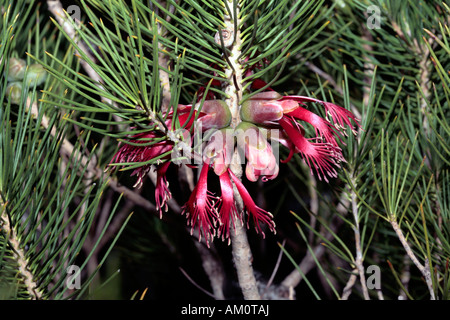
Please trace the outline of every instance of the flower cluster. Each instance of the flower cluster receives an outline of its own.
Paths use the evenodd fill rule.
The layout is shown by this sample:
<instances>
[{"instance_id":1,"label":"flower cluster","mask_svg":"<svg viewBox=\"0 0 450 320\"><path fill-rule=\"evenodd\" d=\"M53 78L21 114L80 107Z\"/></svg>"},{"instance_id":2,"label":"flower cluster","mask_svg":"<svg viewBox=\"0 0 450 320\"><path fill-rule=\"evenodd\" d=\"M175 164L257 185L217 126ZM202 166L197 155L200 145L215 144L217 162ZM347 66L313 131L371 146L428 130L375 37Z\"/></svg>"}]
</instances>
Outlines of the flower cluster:
<instances>
[{"instance_id":1,"label":"flower cluster","mask_svg":"<svg viewBox=\"0 0 450 320\"><path fill-rule=\"evenodd\" d=\"M348 126L355 133L352 123L359 125L353 114L344 108L334 104L303 96L283 96L270 90L256 94L240 106L240 123L232 129L230 125L232 116L228 107L223 101L207 96L200 109L200 103L193 105L179 105L177 109L177 118L181 127L185 128L180 136L185 145L191 146L192 140L189 133L196 129L210 134L208 142L204 142L199 165L199 179L187 202L182 208L192 232L197 228L199 232L199 238L204 237L207 244L216 236L228 240L235 223L244 223L243 214L237 209L235 196L240 195L247 218L247 228L251 219L257 231L264 235L261 225L266 225L270 231L275 231L275 225L270 213L256 205L243 183L230 168L235 151L243 155L239 158L245 160L245 176L250 181L256 181L260 178L264 181L275 179L279 173L278 148L280 144L288 148L290 152L285 162L289 161L295 153L299 154L311 169L311 173L328 182L328 177L335 178L341 162L345 161L339 144ZM173 151L178 148L176 139L168 139L170 133L163 130L156 130L136 134L120 147L112 162L119 163L131 163L140 162L144 164L133 171L132 175L137 175L138 179L136 186L141 186L144 178L153 165L157 173L155 195L157 208L162 216L163 210L167 211L167 202L171 195L166 177L166 173L172 161ZM210 174L219 178L221 196L214 195L207 186ZM325 119L307 109L306 103L320 103L327 115ZM315 136L311 138L305 137L305 123L312 125L315 130ZM173 113L166 116L166 127L171 128L174 120Z\"/></svg>"},{"instance_id":2,"label":"flower cluster","mask_svg":"<svg viewBox=\"0 0 450 320\"><path fill-rule=\"evenodd\" d=\"M289 148L290 153L287 159L281 162L286 162L290 160L294 153L299 153L310 168L313 175L313 167L319 178L328 182L327 176L337 178L336 168L340 167L339 163L345 161L337 140L343 143L340 135L346 135L346 127L352 128L352 133L357 134L352 127L352 121L358 125L356 118L350 111L334 104L305 96L282 96L273 90L257 94L243 104L241 110L241 119L253 123L263 125L274 125L281 129L279 142ZM324 107L327 118L325 119L305 108L307 102L319 103ZM315 130L316 136L309 139L305 137L305 130L297 120L309 123ZM329 121L328 116L332 118L333 124Z\"/></svg>"}]
</instances>

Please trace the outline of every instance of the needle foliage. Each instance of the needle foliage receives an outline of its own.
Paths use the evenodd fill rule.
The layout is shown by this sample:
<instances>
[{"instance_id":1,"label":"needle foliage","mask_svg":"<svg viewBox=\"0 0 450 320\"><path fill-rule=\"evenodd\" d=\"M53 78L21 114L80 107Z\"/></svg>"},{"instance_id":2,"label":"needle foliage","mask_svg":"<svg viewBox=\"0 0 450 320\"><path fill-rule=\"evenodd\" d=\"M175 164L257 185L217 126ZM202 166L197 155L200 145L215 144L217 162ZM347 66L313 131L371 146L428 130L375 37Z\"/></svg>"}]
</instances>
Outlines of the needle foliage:
<instances>
[{"instance_id":1,"label":"needle foliage","mask_svg":"<svg viewBox=\"0 0 450 320\"><path fill-rule=\"evenodd\" d=\"M134 188L130 173L137 168L161 163L161 157L138 163L128 163L120 170L111 170L116 164L110 163L119 145L128 142L129 136L150 131L162 132L158 139L137 141L149 145L170 139L179 147L183 141L172 136L183 124L173 120L171 127L165 124L169 114L177 120L180 106L199 103L200 109L208 92L223 100L230 98L225 88L238 80L226 72L235 72L230 59L231 52L220 31L226 28L225 19L240 12L233 28L241 33L240 61L242 70L242 102L270 87L284 95L303 95L338 104L354 113L362 126L355 135L349 130L342 147L346 162L342 164L338 178L328 183L316 180L298 154L287 164L281 164L278 179L248 187L257 202L272 212L278 233L264 238L249 232L257 278L263 298L368 299L449 299L450 217L450 7L447 1L345 0L295 1L291 0L179 1L135 0L25 1L0 0L0 127L0 299L179 298L190 296L201 299L206 295L191 283L211 291L216 278L222 278L224 298L239 298L228 244L215 240L207 259L203 250L190 235L179 212L197 178L195 170L177 168L168 175L173 199L162 220L156 212L152 174L140 189ZM43 83L26 84L27 68L15 102L12 98L10 68L12 59L23 59L27 65L40 64L47 74ZM214 260L221 276L208 274L204 259ZM51 10L52 3L59 3L64 10L59 18ZM78 287L70 270L76 265L81 281ZM307 104L316 112L325 116L319 105ZM290 151L281 147L281 159L286 158ZM186 122L198 116L192 111ZM306 134L315 131L305 125Z\"/></svg>"}]
</instances>

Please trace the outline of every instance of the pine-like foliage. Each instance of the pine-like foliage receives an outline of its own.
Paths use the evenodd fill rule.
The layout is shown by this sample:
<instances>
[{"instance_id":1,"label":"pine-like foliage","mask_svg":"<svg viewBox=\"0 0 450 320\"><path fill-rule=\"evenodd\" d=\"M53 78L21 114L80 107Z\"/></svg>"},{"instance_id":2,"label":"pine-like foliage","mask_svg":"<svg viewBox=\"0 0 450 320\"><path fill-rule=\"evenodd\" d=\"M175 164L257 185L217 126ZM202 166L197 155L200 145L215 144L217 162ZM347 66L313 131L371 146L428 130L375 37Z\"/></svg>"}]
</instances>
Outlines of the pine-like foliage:
<instances>
[{"instance_id":1,"label":"pine-like foliage","mask_svg":"<svg viewBox=\"0 0 450 320\"><path fill-rule=\"evenodd\" d=\"M221 299L246 297L235 274L233 231L230 245L217 239L205 239L197 229L186 228L185 205L202 175L199 166L186 166L187 154L196 151L212 137L204 135L191 146L179 132L199 117L210 96L229 104L231 112L262 93L273 89L282 95L311 97L303 106L328 119L333 115L311 99L336 104L354 113L361 126L346 129L340 145L345 162L341 162L335 179L321 180L300 152L285 164L280 163L278 176L269 182L245 183L257 206L272 212L276 233L267 232L273 225L256 225L266 236L247 230L259 295L266 299L449 299L450 215L450 116L449 39L450 7L443 1L350 0L318 1L278 0L191 0L25 1L0 0L0 73L0 299L174 298L192 297ZM124 146L152 149L169 143L171 148L135 162L116 152ZM160 196L160 166L171 163L165 177L171 189ZM28 83L34 64L45 68L43 81ZM24 74L16 79L15 61L25 61ZM314 127L307 124L298 129L307 137L314 136ZM289 148L280 145L280 159L291 157ZM220 195L220 186L213 183L207 189ZM197 105L186 114L184 107Z\"/></svg>"}]
</instances>

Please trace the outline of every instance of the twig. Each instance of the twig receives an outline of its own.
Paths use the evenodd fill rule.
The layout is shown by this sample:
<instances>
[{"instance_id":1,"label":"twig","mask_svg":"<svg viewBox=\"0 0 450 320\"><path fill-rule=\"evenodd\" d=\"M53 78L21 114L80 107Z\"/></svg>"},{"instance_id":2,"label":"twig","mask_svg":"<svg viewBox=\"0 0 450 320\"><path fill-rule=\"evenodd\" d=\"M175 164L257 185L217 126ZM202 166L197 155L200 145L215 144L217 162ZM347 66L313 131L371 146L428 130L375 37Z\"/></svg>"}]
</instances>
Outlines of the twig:
<instances>
[{"instance_id":1,"label":"twig","mask_svg":"<svg viewBox=\"0 0 450 320\"><path fill-rule=\"evenodd\" d=\"M179 267L180 270L187 279L197 288L209 296L213 298L216 298L215 295L208 291L203 288L194 281L187 273L183 268Z\"/></svg>"},{"instance_id":2,"label":"twig","mask_svg":"<svg viewBox=\"0 0 450 320\"><path fill-rule=\"evenodd\" d=\"M358 277L357 276L357 269L354 269L346 285L343 290L343 292L341 296L341 300L348 300L348 298L350 295L352 291L352 289L355 284Z\"/></svg>"},{"instance_id":3,"label":"twig","mask_svg":"<svg viewBox=\"0 0 450 320\"><path fill-rule=\"evenodd\" d=\"M95 61L95 57L91 53L88 46L82 41L78 41L77 35L73 26L76 22L69 20L61 3L59 0L47 0L48 9L53 15L58 23L62 26L64 30L70 38L74 40L79 48L87 57L91 62ZM87 74L96 84L99 89L103 89L102 82L103 84L103 80L88 62L81 58L80 54L76 54L77 57L81 65ZM112 114L112 117L116 120L118 129L122 131L122 130L126 130L121 123L123 119L115 114ZM103 103L114 105L117 109L117 103L105 97L101 96L100 98Z\"/></svg>"},{"instance_id":4,"label":"twig","mask_svg":"<svg viewBox=\"0 0 450 320\"><path fill-rule=\"evenodd\" d=\"M303 279L303 275L295 268L280 284L280 290L287 292L290 288L294 288L300 284ZM305 275L309 272L315 267L316 263L309 249L307 253L298 266L304 275ZM339 203L336 208L337 212L343 215L347 214L349 202L348 198L344 191L341 195ZM319 244L314 247L312 251L317 260L320 260L325 252L325 247L321 244ZM336 219L336 222L331 225L331 229L334 233L337 231L342 221L341 219ZM323 236L330 242L334 237L332 233L328 232Z\"/></svg>"},{"instance_id":5,"label":"twig","mask_svg":"<svg viewBox=\"0 0 450 320\"><path fill-rule=\"evenodd\" d=\"M410 260L408 256L409 255L405 255L403 261L404 259L404 268L401 274L400 279L402 284L405 289L404 290L402 289L398 297L398 300L406 300L407 298L407 293L405 290L409 290L408 289L408 287L411 276L410 271Z\"/></svg>"},{"instance_id":6,"label":"twig","mask_svg":"<svg viewBox=\"0 0 450 320\"><path fill-rule=\"evenodd\" d=\"M403 234L403 233L396 220L395 217L391 217L389 221L405 250L407 254L411 260L416 266L422 274L424 278L430 293L430 297L431 301L436 299L433 288L431 276L428 259L425 259L425 265L422 265L415 255Z\"/></svg>"},{"instance_id":7,"label":"twig","mask_svg":"<svg viewBox=\"0 0 450 320\"><path fill-rule=\"evenodd\" d=\"M94 61L94 57L89 53L89 48L82 42L78 42L75 30L72 25L72 22L68 21L64 8L59 0L47 0L48 9L52 14L70 38L74 40L77 44L80 49L88 56L91 61ZM101 78L99 76L87 62L80 58L80 63L91 78L96 81L101 82Z\"/></svg>"},{"instance_id":8,"label":"twig","mask_svg":"<svg viewBox=\"0 0 450 320\"><path fill-rule=\"evenodd\" d=\"M38 300L42 298L42 293L39 288L37 283L34 280L32 272L28 269L28 260L25 251L21 248L20 244L20 240L16 236L12 226L11 226L9 218L5 206L0 197L0 208L1 212L0 217L0 230L4 235L10 246L15 256L18 267L19 274L22 276L23 280L28 292L32 298Z\"/></svg>"},{"instance_id":9,"label":"twig","mask_svg":"<svg viewBox=\"0 0 450 320\"><path fill-rule=\"evenodd\" d=\"M363 94L363 105L367 106L369 104L371 84L375 68L375 66L371 60L371 56L367 55L364 55L364 77L363 81L364 85L363 88L364 93ZM371 33L368 29L366 24L363 23L361 27L362 27L362 46L365 52L369 53L373 51L373 49L370 43L373 42L373 37ZM367 17L367 12L364 12L365 16Z\"/></svg>"},{"instance_id":10,"label":"twig","mask_svg":"<svg viewBox=\"0 0 450 320\"><path fill-rule=\"evenodd\" d=\"M169 105L171 100L171 93L169 75L164 69L167 69L170 62L169 61L169 56L164 52L168 49L163 46L162 41L158 41L158 54L159 76L160 82L162 89L162 98L161 109L164 113L169 109ZM163 37L166 35L167 31L158 21L157 23L158 37ZM171 19L170 15L167 15L166 20L168 23ZM173 13L174 7L172 4L170 8L171 13ZM161 1L163 5L166 6L165 1Z\"/></svg>"},{"instance_id":11,"label":"twig","mask_svg":"<svg viewBox=\"0 0 450 320\"><path fill-rule=\"evenodd\" d=\"M239 283L245 300L260 300L260 296L252 264L252 254L248 240L246 230L243 223L239 223L240 219L235 217L234 229L230 233L233 260L237 274ZM239 155L236 149L230 166L234 164L232 171L240 179L242 175L242 168L239 164ZM234 198L239 212L243 211L243 201L236 187L233 184Z\"/></svg>"},{"instance_id":12,"label":"twig","mask_svg":"<svg viewBox=\"0 0 450 320\"><path fill-rule=\"evenodd\" d=\"M238 277L238 280L245 300L260 300L260 295L258 291L258 288L252 265L252 253L248 242L246 230L243 224L235 223L234 232L231 232L232 254L234 263Z\"/></svg>"},{"instance_id":13,"label":"twig","mask_svg":"<svg viewBox=\"0 0 450 320\"><path fill-rule=\"evenodd\" d=\"M223 290L224 283L225 279L225 273L222 265L219 258L217 256L213 245L212 247L211 243L209 248L206 247L204 243L198 241L194 241L201 258L203 268L208 277L210 281L211 287L213 291L213 297L217 300L224 300L225 296Z\"/></svg>"},{"instance_id":14,"label":"twig","mask_svg":"<svg viewBox=\"0 0 450 320\"><path fill-rule=\"evenodd\" d=\"M361 244L361 240L359 228L359 217L357 203L357 197L354 191L350 190L353 218L354 218L354 227L355 241L356 253L355 262L359 275L364 298L369 301L370 299L366 283L364 266L363 265L363 258ZM352 176L351 182L354 186L356 182Z\"/></svg>"},{"instance_id":15,"label":"twig","mask_svg":"<svg viewBox=\"0 0 450 320\"><path fill-rule=\"evenodd\" d=\"M276 274L279 268L283 254L283 252L280 248L280 250L275 266L273 271L266 285L262 294L260 295L263 297L265 296L269 288L272 284ZM287 239L284 239L281 245L283 247L285 246L286 240Z\"/></svg>"}]
</instances>

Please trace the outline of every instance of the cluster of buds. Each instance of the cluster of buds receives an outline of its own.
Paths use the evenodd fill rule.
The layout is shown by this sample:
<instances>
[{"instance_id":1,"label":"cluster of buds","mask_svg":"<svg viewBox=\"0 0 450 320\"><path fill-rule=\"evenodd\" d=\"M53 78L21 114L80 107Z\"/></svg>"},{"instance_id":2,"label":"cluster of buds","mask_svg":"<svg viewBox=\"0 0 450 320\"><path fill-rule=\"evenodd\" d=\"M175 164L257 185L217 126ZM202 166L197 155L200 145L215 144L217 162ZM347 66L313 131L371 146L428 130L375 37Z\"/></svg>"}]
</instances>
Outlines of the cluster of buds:
<instances>
[{"instance_id":1,"label":"cluster of buds","mask_svg":"<svg viewBox=\"0 0 450 320\"><path fill-rule=\"evenodd\" d=\"M47 77L47 73L42 65L38 64L31 64L27 67L25 60L16 58L10 58L8 62L8 77L7 75L8 84L6 90L6 96L12 104L19 104L21 100L22 93L24 88L28 88L32 86L37 86L41 85L45 81Z\"/></svg>"},{"instance_id":2,"label":"cluster of buds","mask_svg":"<svg viewBox=\"0 0 450 320\"><path fill-rule=\"evenodd\" d=\"M275 179L279 171L279 162L288 162L295 153L299 154L311 169L311 173L328 182L328 177L335 178L341 162L345 161L339 143L343 143L342 138L349 126L355 134L352 122L359 125L352 112L334 104L303 96L283 96L271 90L254 95L240 106L240 123L234 128L230 127L232 116L228 106L222 100L206 99L201 105L178 105L177 116L180 125L183 129L175 134L171 131L157 130L136 134L123 144L112 160L115 164L135 162L144 163L131 174L139 176L136 186L141 186L144 178L154 165L157 174L155 194L157 208L162 216L163 211L167 211L167 202L171 197L166 176L170 164L177 163L173 158L179 158L181 150L187 151L181 144L189 150L182 155L187 159L194 159L200 171L197 183L181 212L186 215L192 233L196 227L199 232L199 237L205 237L207 245L215 236L228 239L235 223L244 223L244 212L247 214L247 228L251 219L257 231L264 235L261 225L266 225L270 231L275 231L275 225L270 213L256 205L243 183L235 174L231 168L232 161L240 159L245 166L245 175L248 180L254 182L260 179L264 181ZM323 106L327 115L326 119L306 109L306 103L318 103ZM190 134L193 130L203 133L209 138L202 140L200 151L192 152L197 144ZM219 197L207 188L212 175L218 177L221 193ZM289 154L286 160L279 161L278 150L280 143L289 149ZM302 123L309 123L315 130L315 136L307 139ZM243 212L239 212L235 199L237 192L242 200ZM166 127L170 128L174 120L172 112L166 116ZM243 156L232 156L237 152Z\"/></svg>"}]
</instances>

